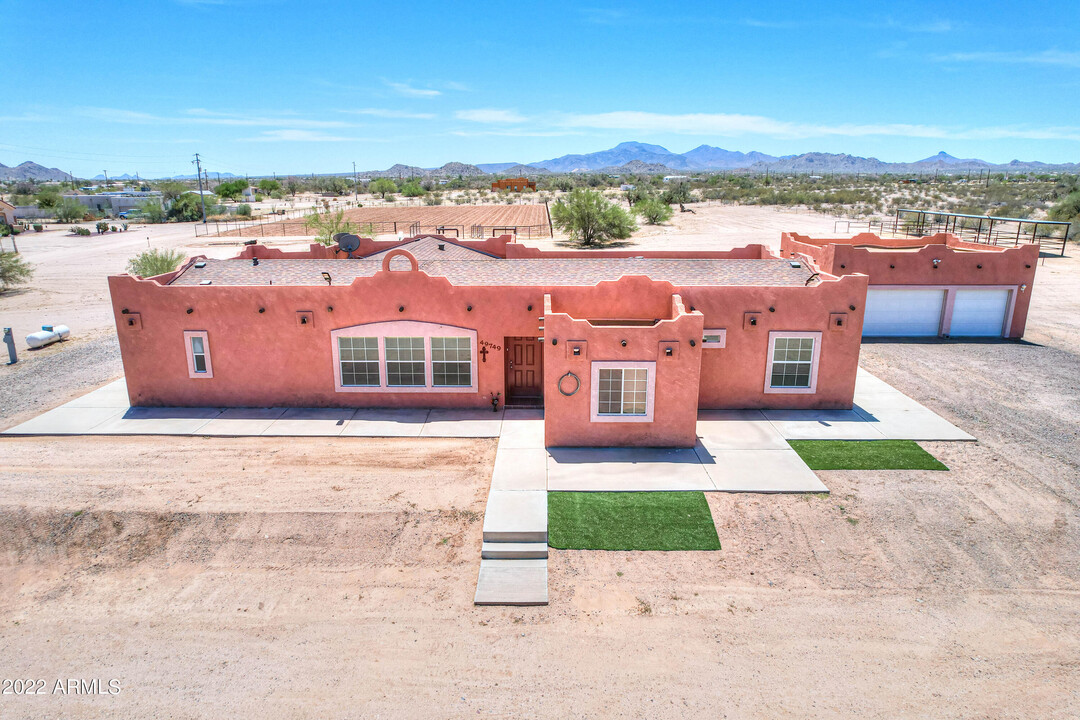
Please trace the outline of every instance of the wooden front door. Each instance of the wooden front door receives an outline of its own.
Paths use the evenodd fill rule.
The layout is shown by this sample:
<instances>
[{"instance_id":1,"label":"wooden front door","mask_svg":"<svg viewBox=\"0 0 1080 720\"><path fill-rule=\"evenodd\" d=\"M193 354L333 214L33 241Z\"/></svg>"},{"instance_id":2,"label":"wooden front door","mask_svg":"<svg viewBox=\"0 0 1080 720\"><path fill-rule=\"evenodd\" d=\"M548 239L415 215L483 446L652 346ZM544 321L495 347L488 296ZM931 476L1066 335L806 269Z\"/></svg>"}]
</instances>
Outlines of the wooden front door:
<instances>
[{"instance_id":1,"label":"wooden front door","mask_svg":"<svg viewBox=\"0 0 1080 720\"><path fill-rule=\"evenodd\" d=\"M511 402L520 400L539 401L542 397L543 374L542 369L542 348L536 337L505 337L506 355L506 387L507 401Z\"/></svg>"}]
</instances>

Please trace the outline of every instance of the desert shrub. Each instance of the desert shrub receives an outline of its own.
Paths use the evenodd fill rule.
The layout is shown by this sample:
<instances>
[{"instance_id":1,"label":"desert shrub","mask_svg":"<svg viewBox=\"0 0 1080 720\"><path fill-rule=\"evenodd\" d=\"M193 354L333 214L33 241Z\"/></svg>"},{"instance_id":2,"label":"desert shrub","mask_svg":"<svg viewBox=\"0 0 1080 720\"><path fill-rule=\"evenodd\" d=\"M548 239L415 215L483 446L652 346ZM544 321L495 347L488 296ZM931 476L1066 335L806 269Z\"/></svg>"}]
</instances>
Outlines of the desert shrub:
<instances>
[{"instance_id":1,"label":"desert shrub","mask_svg":"<svg viewBox=\"0 0 1080 720\"><path fill-rule=\"evenodd\" d=\"M0 250L0 290L7 290L29 281L33 274L33 267L21 257L18 253Z\"/></svg>"},{"instance_id":2,"label":"desert shrub","mask_svg":"<svg viewBox=\"0 0 1080 720\"><path fill-rule=\"evenodd\" d=\"M695 201L690 191L690 185L685 182L678 182L669 186L662 194L661 199L668 204L689 203Z\"/></svg>"},{"instance_id":3,"label":"desert shrub","mask_svg":"<svg viewBox=\"0 0 1080 720\"><path fill-rule=\"evenodd\" d=\"M369 191L373 194L378 194L385 200L388 194L391 195L398 191L396 184L388 178L378 178L369 184Z\"/></svg>"},{"instance_id":4,"label":"desert shrub","mask_svg":"<svg viewBox=\"0 0 1080 720\"><path fill-rule=\"evenodd\" d=\"M597 191L579 188L574 190L551 207L551 217L553 225L563 231L573 240L584 245L590 245L628 238L637 228L630 214L622 208L608 201Z\"/></svg>"},{"instance_id":5,"label":"desert shrub","mask_svg":"<svg viewBox=\"0 0 1080 720\"><path fill-rule=\"evenodd\" d=\"M414 181L410 181L401 187L400 191L403 196L408 197L419 197L425 195L426 191L423 187Z\"/></svg>"},{"instance_id":6,"label":"desert shrub","mask_svg":"<svg viewBox=\"0 0 1080 720\"><path fill-rule=\"evenodd\" d=\"M334 243L333 236L339 233L356 233L356 227L354 223L345 220L344 210L331 211L327 209L324 213L315 212L305 218L305 227L316 232L315 240L321 244L328 246Z\"/></svg>"},{"instance_id":7,"label":"desert shrub","mask_svg":"<svg viewBox=\"0 0 1080 720\"><path fill-rule=\"evenodd\" d=\"M109 230L109 224L104 221L98 221L95 226L98 233L101 234Z\"/></svg>"},{"instance_id":8,"label":"desert shrub","mask_svg":"<svg viewBox=\"0 0 1080 720\"><path fill-rule=\"evenodd\" d=\"M64 223L70 223L78 221L84 217L86 210L83 205L73 198L64 198L55 205L55 216L58 221Z\"/></svg>"},{"instance_id":9,"label":"desert shrub","mask_svg":"<svg viewBox=\"0 0 1080 720\"><path fill-rule=\"evenodd\" d=\"M143 252L129 260L127 267L129 273L143 277L151 277L176 270L184 259L184 254L176 250L167 250L151 249Z\"/></svg>"},{"instance_id":10,"label":"desert shrub","mask_svg":"<svg viewBox=\"0 0 1080 720\"><path fill-rule=\"evenodd\" d=\"M248 204L242 204L237 207L236 214L243 217L252 217L252 207Z\"/></svg>"},{"instance_id":11,"label":"desert shrub","mask_svg":"<svg viewBox=\"0 0 1080 720\"><path fill-rule=\"evenodd\" d=\"M91 231L87 228L79 226L72 228L75 235L80 236L91 236Z\"/></svg>"},{"instance_id":12,"label":"desert shrub","mask_svg":"<svg viewBox=\"0 0 1080 720\"><path fill-rule=\"evenodd\" d=\"M634 204L633 211L644 219L647 224L654 225L662 223L670 220L673 214L673 210L668 204L657 198L647 197Z\"/></svg>"},{"instance_id":13,"label":"desert shrub","mask_svg":"<svg viewBox=\"0 0 1080 720\"><path fill-rule=\"evenodd\" d=\"M44 227L41 223L37 223L33 225L33 229L37 232L43 232Z\"/></svg>"}]
</instances>

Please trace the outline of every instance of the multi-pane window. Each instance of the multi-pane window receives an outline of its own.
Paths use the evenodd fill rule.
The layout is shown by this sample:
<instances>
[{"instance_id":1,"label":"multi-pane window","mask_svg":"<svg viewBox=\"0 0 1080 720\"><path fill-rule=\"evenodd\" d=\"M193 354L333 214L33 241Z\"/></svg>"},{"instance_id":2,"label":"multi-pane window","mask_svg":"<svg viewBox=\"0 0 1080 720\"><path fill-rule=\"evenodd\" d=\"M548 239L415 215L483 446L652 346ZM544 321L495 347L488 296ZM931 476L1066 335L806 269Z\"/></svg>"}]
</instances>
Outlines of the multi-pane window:
<instances>
[{"instance_id":1,"label":"multi-pane window","mask_svg":"<svg viewBox=\"0 0 1080 720\"><path fill-rule=\"evenodd\" d=\"M195 373L207 373L207 365L204 338L196 335L190 337L190 346L192 358L192 366Z\"/></svg>"},{"instance_id":2,"label":"multi-pane window","mask_svg":"<svg viewBox=\"0 0 1080 720\"><path fill-rule=\"evenodd\" d=\"M599 373L599 398L598 413L602 415L645 415L647 411L648 379L648 369L616 368L600 368Z\"/></svg>"},{"instance_id":3,"label":"multi-pane window","mask_svg":"<svg viewBox=\"0 0 1080 720\"><path fill-rule=\"evenodd\" d=\"M431 356L433 385L437 387L467 387L472 385L472 373L471 340L467 337L431 337Z\"/></svg>"},{"instance_id":4,"label":"multi-pane window","mask_svg":"<svg viewBox=\"0 0 1080 720\"><path fill-rule=\"evenodd\" d=\"M341 382L341 386L380 386L379 367L378 337L338 337L338 342Z\"/></svg>"},{"instance_id":5,"label":"multi-pane window","mask_svg":"<svg viewBox=\"0 0 1080 720\"><path fill-rule=\"evenodd\" d=\"M384 338L387 385L391 387L404 387L425 386L425 343L423 337L388 337Z\"/></svg>"},{"instance_id":6,"label":"multi-pane window","mask_svg":"<svg viewBox=\"0 0 1080 720\"><path fill-rule=\"evenodd\" d=\"M804 337L778 337L774 339L773 356L770 378L770 385L774 388L810 388L813 366L814 338Z\"/></svg>"}]
</instances>

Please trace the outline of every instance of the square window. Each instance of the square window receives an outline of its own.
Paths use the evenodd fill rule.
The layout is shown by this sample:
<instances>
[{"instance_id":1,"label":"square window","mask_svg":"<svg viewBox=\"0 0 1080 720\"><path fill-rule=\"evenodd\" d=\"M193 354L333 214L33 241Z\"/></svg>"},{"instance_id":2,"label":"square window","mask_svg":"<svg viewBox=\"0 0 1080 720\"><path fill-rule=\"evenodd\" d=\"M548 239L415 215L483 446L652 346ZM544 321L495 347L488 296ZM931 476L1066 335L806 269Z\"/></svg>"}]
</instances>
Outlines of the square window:
<instances>
[{"instance_id":1,"label":"square window","mask_svg":"<svg viewBox=\"0 0 1080 720\"><path fill-rule=\"evenodd\" d=\"M431 337L432 370L433 386L440 387L470 387L472 383L472 363L471 340L467 337Z\"/></svg>"},{"instance_id":2,"label":"square window","mask_svg":"<svg viewBox=\"0 0 1080 720\"><path fill-rule=\"evenodd\" d=\"M602 415L647 415L648 380L648 370L637 368L600 368L599 375L598 413Z\"/></svg>"},{"instance_id":3,"label":"square window","mask_svg":"<svg viewBox=\"0 0 1080 720\"><path fill-rule=\"evenodd\" d=\"M426 385L425 366L425 345L423 337L388 337L384 339L385 349L387 385L391 387L422 387Z\"/></svg>"},{"instance_id":4,"label":"square window","mask_svg":"<svg viewBox=\"0 0 1080 720\"><path fill-rule=\"evenodd\" d=\"M378 339L373 337L338 337L340 381L342 386L380 386L379 368Z\"/></svg>"},{"instance_id":5,"label":"square window","mask_svg":"<svg viewBox=\"0 0 1080 720\"><path fill-rule=\"evenodd\" d=\"M774 335L772 339L772 360L768 374L767 391L813 391L815 371L815 345L818 336L811 337L784 335Z\"/></svg>"}]
</instances>

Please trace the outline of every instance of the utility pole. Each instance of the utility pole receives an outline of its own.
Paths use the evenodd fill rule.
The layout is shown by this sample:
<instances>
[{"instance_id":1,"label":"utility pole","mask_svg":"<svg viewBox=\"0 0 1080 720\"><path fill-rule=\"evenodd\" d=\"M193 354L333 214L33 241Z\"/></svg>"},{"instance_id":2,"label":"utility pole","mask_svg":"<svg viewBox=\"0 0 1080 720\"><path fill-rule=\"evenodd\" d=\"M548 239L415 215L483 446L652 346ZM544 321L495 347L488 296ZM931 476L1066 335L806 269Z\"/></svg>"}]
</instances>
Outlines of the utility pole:
<instances>
[{"instance_id":1,"label":"utility pole","mask_svg":"<svg viewBox=\"0 0 1080 720\"><path fill-rule=\"evenodd\" d=\"M194 163L197 167L197 174L200 198L202 218L202 221L205 226L207 222L205 210L205 202L203 194L201 163L199 153L195 153L195 158Z\"/></svg>"},{"instance_id":2,"label":"utility pole","mask_svg":"<svg viewBox=\"0 0 1080 720\"><path fill-rule=\"evenodd\" d=\"M358 201L358 181L357 176L356 165L355 161L351 164L353 165L354 181L354 201Z\"/></svg>"},{"instance_id":3,"label":"utility pole","mask_svg":"<svg viewBox=\"0 0 1080 720\"><path fill-rule=\"evenodd\" d=\"M104 171L105 185L107 187L109 186L109 182L107 174L107 170Z\"/></svg>"},{"instance_id":4,"label":"utility pole","mask_svg":"<svg viewBox=\"0 0 1080 720\"><path fill-rule=\"evenodd\" d=\"M220 186L221 183L220 176L220 172L215 173L217 177L217 181Z\"/></svg>"},{"instance_id":5,"label":"utility pole","mask_svg":"<svg viewBox=\"0 0 1080 720\"><path fill-rule=\"evenodd\" d=\"M75 179L72 172L69 171L69 178L71 182L72 190L76 190L76 184Z\"/></svg>"}]
</instances>

